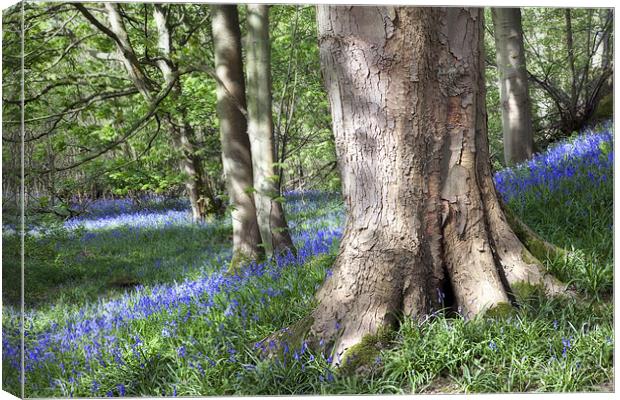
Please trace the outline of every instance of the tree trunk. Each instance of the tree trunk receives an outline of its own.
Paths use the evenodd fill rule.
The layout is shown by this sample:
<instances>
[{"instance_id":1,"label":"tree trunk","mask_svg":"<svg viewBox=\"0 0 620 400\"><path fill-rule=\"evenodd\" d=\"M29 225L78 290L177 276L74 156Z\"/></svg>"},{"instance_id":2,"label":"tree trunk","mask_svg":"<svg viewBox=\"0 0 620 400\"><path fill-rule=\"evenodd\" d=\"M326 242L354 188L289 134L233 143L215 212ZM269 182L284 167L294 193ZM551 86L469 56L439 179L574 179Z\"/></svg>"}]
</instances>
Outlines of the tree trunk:
<instances>
[{"instance_id":1,"label":"tree trunk","mask_svg":"<svg viewBox=\"0 0 620 400\"><path fill-rule=\"evenodd\" d=\"M220 207L218 206L214 191L209 183L202 165L202 159L197 154L197 150L192 140L195 135L191 126L187 121L187 110L181 106L176 108L180 116L179 121L170 113L166 113L166 120L169 126L173 143L176 149L180 150L179 167L186 176L184 184L190 201L194 221L204 221L208 215L212 215L218 212ZM171 58L171 35L167 20L165 6L161 4L155 4L153 14L158 32L158 49L161 57L157 61L157 65L162 74L167 85L171 84L178 68ZM171 95L177 100L182 94L182 85L178 80L174 85Z\"/></svg>"},{"instance_id":2,"label":"tree trunk","mask_svg":"<svg viewBox=\"0 0 620 400\"><path fill-rule=\"evenodd\" d=\"M572 119L577 119L577 106L578 100L577 83L577 75L575 67L575 58L573 40L572 20L571 11L568 7L565 11L566 33L566 40L567 56L571 73L571 83L570 90L571 98L570 111Z\"/></svg>"},{"instance_id":3,"label":"tree trunk","mask_svg":"<svg viewBox=\"0 0 620 400\"><path fill-rule=\"evenodd\" d=\"M269 5L247 5L248 34L247 59L248 98L248 131L251 147L256 205L259 228L263 244L268 255L294 249L285 217L276 180L277 176L274 170L274 149L272 111L270 60L269 25Z\"/></svg>"},{"instance_id":4,"label":"tree trunk","mask_svg":"<svg viewBox=\"0 0 620 400\"><path fill-rule=\"evenodd\" d=\"M191 126L178 126L170 114L165 114L165 120L170 130L170 134L174 147L180 152L178 162L180 171L186 175L184 183L185 189L189 199L192 212L192 217L194 221L204 221L208 215L212 215L218 212L219 208L215 198L214 192L206 178L205 173L202 167L202 160L196 156L196 151L195 146L190 139Z\"/></svg>"},{"instance_id":5,"label":"tree trunk","mask_svg":"<svg viewBox=\"0 0 620 400\"><path fill-rule=\"evenodd\" d=\"M613 47L613 38L609 31L614 32L610 29L603 32L602 47L602 56L601 65L602 69L608 69L610 66L613 59L612 53ZM608 9L605 14L606 17L605 20L608 21L613 21L613 15L613 9ZM607 25L607 22L602 25ZM611 24L613 28L613 22Z\"/></svg>"},{"instance_id":6,"label":"tree trunk","mask_svg":"<svg viewBox=\"0 0 620 400\"><path fill-rule=\"evenodd\" d=\"M496 306L510 303L512 289L519 283L543 285L551 292L562 286L546 275L542 266L515 236L502 212L492 181L487 142L482 43L483 9L438 8L318 6L318 20L321 66L331 105L334 132L347 216L346 226L332 275L317 292L318 305L308 319L309 342L315 347L321 338L337 356L363 338L395 323L400 315L422 318L442 306L446 292L465 318L470 318Z\"/></svg>"},{"instance_id":7,"label":"tree trunk","mask_svg":"<svg viewBox=\"0 0 620 400\"><path fill-rule=\"evenodd\" d=\"M121 15L118 3L104 3L111 29L115 36L117 50L121 59L130 78L134 85L147 101L152 101L151 87L133 49L123 21Z\"/></svg>"},{"instance_id":8,"label":"tree trunk","mask_svg":"<svg viewBox=\"0 0 620 400\"><path fill-rule=\"evenodd\" d=\"M234 267L245 258L255 259L261 256L261 241L254 200L251 190L253 186L252 161L246 119L237 105L245 106L245 88L241 52L241 36L236 5L212 5L212 29L214 48L216 74L219 80L217 87L217 112L219 117L223 167L232 208L233 236L233 260L230 266Z\"/></svg>"},{"instance_id":9,"label":"tree trunk","mask_svg":"<svg viewBox=\"0 0 620 400\"><path fill-rule=\"evenodd\" d=\"M191 137L187 136L189 124L185 123L185 117L178 125L170 113L166 113L164 117L170 131L172 141L175 147L181 150L179 162L179 169L186 174L185 187L191 205L193 221L204 220L207 215L215 213L218 208L213 192L209 187L205 187L206 177L199 174L203 171L200 158L196 156ZM114 40L119 54L131 81L149 104L154 100L153 89L136 54L130 41L122 17L118 3L104 3L110 26L110 30L103 26L82 6L77 8L90 20L96 22L96 26L112 39ZM154 17L159 34L158 41L158 48L163 58L158 58L157 65L162 73L166 84L170 84L174 76L176 65L170 61L170 32L168 27L164 10L161 5L156 5L154 9ZM170 93L174 96L179 96L182 89L178 80ZM180 110L184 115L186 110Z\"/></svg>"},{"instance_id":10,"label":"tree trunk","mask_svg":"<svg viewBox=\"0 0 620 400\"><path fill-rule=\"evenodd\" d=\"M499 74L500 98L501 103L504 150L504 157L507 165L515 164L531 158L533 151L533 139L532 116L528 88L528 79L526 67L520 8L492 8L492 14L495 36L497 63Z\"/></svg>"}]
</instances>

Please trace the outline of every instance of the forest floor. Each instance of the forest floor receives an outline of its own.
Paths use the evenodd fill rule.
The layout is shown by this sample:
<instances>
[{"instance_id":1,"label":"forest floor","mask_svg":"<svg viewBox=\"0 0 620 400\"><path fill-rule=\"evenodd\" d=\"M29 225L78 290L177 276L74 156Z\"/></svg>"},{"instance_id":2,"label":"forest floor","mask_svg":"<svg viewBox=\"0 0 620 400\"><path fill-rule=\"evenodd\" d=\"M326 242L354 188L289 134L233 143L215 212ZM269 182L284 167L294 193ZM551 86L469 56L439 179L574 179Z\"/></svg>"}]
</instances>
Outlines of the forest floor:
<instances>
[{"instance_id":1,"label":"forest floor","mask_svg":"<svg viewBox=\"0 0 620 400\"><path fill-rule=\"evenodd\" d=\"M271 333L293 323L313 309L313 294L330 272L345 219L340 195L320 192L288 193L285 205L299 254L248 266L241 275L231 276L224 274L230 255L231 229L228 218L197 224L191 223L185 202L172 199L151 198L138 204L126 199L93 202L88 214L61 224L47 225L26 236L26 396L39 397L143 396L180 396L290 394L600 391L613 389L613 136L609 126L556 145L526 164L499 172L495 178L498 189L513 211L544 238L568 250L566 258L543 260L551 271L578 291L578 298L549 299L534 291L519 299L520 307L500 317L484 317L469 321L439 312L422 321L404 319L389 348L383 349L362 375L351 376L329 366L329 356L306 348L285 348L282 359L257 360L257 343ZM19 394L19 284L18 237L7 228L3 232L3 389Z\"/></svg>"}]
</instances>

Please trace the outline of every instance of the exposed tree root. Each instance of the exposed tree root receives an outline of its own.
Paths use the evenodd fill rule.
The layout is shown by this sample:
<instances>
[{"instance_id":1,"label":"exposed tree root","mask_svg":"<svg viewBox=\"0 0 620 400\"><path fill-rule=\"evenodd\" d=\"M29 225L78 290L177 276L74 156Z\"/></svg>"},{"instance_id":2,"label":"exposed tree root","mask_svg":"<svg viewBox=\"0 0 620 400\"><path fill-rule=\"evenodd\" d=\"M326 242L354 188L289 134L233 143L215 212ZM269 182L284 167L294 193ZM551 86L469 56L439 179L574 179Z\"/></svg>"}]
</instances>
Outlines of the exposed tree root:
<instances>
[{"instance_id":1,"label":"exposed tree root","mask_svg":"<svg viewBox=\"0 0 620 400\"><path fill-rule=\"evenodd\" d=\"M271 359L282 357L287 357L292 350L301 349L304 344L306 338L314 321L312 315L308 315L290 326L277 331L268 336L262 340L256 343L255 347L261 357ZM305 342L308 347L318 350L320 346L318 342Z\"/></svg>"},{"instance_id":2,"label":"exposed tree root","mask_svg":"<svg viewBox=\"0 0 620 400\"><path fill-rule=\"evenodd\" d=\"M532 255L538 259L550 258L551 259L564 258L568 255L568 251L552 244L543 239L517 217L509 208L502 204L502 208L509 224L519 239L528 249Z\"/></svg>"},{"instance_id":3,"label":"exposed tree root","mask_svg":"<svg viewBox=\"0 0 620 400\"><path fill-rule=\"evenodd\" d=\"M552 244L546 241L539 236L528 226L519 219L509 208L502 205L502 209L508 224L521 246L521 259L526 263L534 265L540 275L539 282L522 280L520 283L541 284L544 288L545 294L549 296L560 296L562 295L572 297L576 296L576 291L568 285L562 282L550 273L539 260L550 259L568 258L568 251ZM511 286L515 286L517 282L513 282Z\"/></svg>"}]
</instances>

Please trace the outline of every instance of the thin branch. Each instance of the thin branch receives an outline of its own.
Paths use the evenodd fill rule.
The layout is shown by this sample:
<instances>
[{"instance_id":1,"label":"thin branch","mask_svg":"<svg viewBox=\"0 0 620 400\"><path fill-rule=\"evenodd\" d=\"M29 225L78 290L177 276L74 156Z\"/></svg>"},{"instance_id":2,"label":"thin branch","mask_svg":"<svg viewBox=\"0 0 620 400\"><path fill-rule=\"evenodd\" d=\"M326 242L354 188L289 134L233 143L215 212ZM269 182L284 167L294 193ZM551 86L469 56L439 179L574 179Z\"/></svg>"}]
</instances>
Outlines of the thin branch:
<instances>
[{"instance_id":1,"label":"thin branch","mask_svg":"<svg viewBox=\"0 0 620 400\"><path fill-rule=\"evenodd\" d=\"M98 20L94 15L89 12L83 4L79 3L72 3L72 5L78 9L85 17L87 19L96 27L102 32L114 40L119 46L123 47L123 44L119 37L107 27Z\"/></svg>"},{"instance_id":2,"label":"thin branch","mask_svg":"<svg viewBox=\"0 0 620 400\"><path fill-rule=\"evenodd\" d=\"M104 154L125 141L133 135L157 113L159 104L164 100L171 90L179 77L179 74L176 74L166 87L154 100L151 104L147 113L141 118L133 123L127 131L119 138L95 153L83 159L76 163L67 166L54 168L55 171L63 171L75 168ZM41 174L45 174L51 172L47 168L46 170L36 171Z\"/></svg>"},{"instance_id":3,"label":"thin branch","mask_svg":"<svg viewBox=\"0 0 620 400\"><path fill-rule=\"evenodd\" d=\"M149 152L153 145L154 141L159 134L161 130L161 122L156 114L155 117L157 124L157 128L154 134L148 140L146 148L137 155L136 158L120 165L113 167L99 173L98 173L90 178L93 179L108 173L112 171L124 168L131 164L132 164L138 161L145 155Z\"/></svg>"},{"instance_id":4,"label":"thin branch","mask_svg":"<svg viewBox=\"0 0 620 400\"><path fill-rule=\"evenodd\" d=\"M131 88L126 90L111 92L95 93L72 104L62 112L55 114L31 118L23 122L29 123L46 120L65 115L70 114L84 110L87 107L94 102L103 100L131 95L137 93L137 89ZM20 124L22 121L13 120L3 121L8 124ZM84 106L76 108L71 108L79 104L85 104Z\"/></svg>"}]
</instances>

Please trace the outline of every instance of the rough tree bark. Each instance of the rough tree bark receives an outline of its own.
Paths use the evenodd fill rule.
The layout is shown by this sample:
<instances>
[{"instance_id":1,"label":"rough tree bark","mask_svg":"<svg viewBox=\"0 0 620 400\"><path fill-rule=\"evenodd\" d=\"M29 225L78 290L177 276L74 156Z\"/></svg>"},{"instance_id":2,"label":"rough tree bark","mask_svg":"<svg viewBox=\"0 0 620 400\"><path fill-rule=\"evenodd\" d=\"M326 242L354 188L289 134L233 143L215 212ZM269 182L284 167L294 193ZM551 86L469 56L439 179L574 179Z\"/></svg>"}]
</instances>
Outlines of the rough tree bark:
<instances>
[{"instance_id":1,"label":"rough tree bark","mask_svg":"<svg viewBox=\"0 0 620 400\"><path fill-rule=\"evenodd\" d=\"M274 152L270 60L269 23L269 5L254 5L248 4L247 9L247 24L248 28L247 49L247 87L248 134L250 139L254 179L255 196L259 228L265 251L269 255L295 249L289 231L280 197L277 175L274 169Z\"/></svg>"},{"instance_id":2,"label":"rough tree bark","mask_svg":"<svg viewBox=\"0 0 620 400\"><path fill-rule=\"evenodd\" d=\"M241 51L241 38L237 5L211 5L212 32L215 57L215 72L219 80L217 87L217 111L220 124L220 134L222 150L222 162L232 209L233 235L233 258L231 262L232 269L246 258L253 259L259 258L262 254L261 241L254 200L251 190L253 186L252 161L246 119L238 106L245 107L245 89Z\"/></svg>"},{"instance_id":3,"label":"rough tree bark","mask_svg":"<svg viewBox=\"0 0 620 400\"><path fill-rule=\"evenodd\" d=\"M507 165L515 164L531 158L533 151L533 136L532 117L528 86L528 79L526 67L520 8L492 8L492 15L495 37L498 72L499 72L500 100L501 104L504 151L504 157Z\"/></svg>"},{"instance_id":4,"label":"rough tree bark","mask_svg":"<svg viewBox=\"0 0 620 400\"><path fill-rule=\"evenodd\" d=\"M317 308L290 331L304 337L315 347L321 340L334 355L340 355L362 339L394 324L401 315L422 318L442 306L443 293L450 293L455 305L466 318L471 318L491 308L511 304L513 291L519 284L542 285L550 294L562 290L564 286L546 273L542 265L519 240L507 222L494 189L489 161L484 94L482 41L483 9L437 8L318 6L318 22L321 65L330 102L347 219L338 255L332 269L333 273L317 292Z\"/></svg>"}]
</instances>

